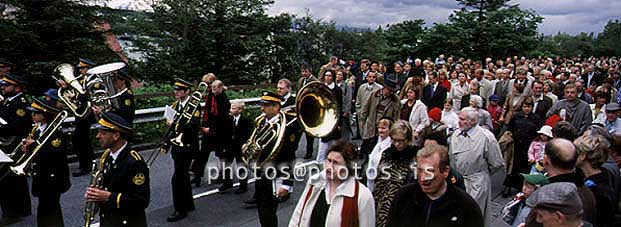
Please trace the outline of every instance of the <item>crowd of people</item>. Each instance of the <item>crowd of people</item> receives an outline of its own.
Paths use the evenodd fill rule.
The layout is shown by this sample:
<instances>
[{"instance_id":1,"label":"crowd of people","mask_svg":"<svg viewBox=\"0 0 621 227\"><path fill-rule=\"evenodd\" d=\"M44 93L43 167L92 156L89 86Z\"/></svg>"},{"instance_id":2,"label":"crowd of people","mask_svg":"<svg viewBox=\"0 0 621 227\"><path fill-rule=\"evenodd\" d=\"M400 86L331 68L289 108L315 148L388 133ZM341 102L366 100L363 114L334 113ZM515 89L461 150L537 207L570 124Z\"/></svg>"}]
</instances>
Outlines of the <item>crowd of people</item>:
<instances>
[{"instance_id":1,"label":"crowd of people","mask_svg":"<svg viewBox=\"0 0 621 227\"><path fill-rule=\"evenodd\" d=\"M283 133L284 141L267 143L263 150L279 150L273 158L262 153L258 161L278 165L291 165L296 159L313 159L323 165L323 171L309 177L305 187L289 221L289 226L492 226L492 175L505 170L503 197L514 197L501 211L503 221L512 226L619 226L619 202L621 194L621 91L620 64L615 57L529 58L523 57L477 60L441 55L434 59L415 59L385 64L367 59L344 61L334 56L316 71L308 64L302 64L298 80L280 79L274 92L264 91L261 96L261 114L253 121L243 114L245 103L228 100L225 84L210 72L200 79L210 86L201 101L206 104L192 115L187 124L179 126L173 121L166 122L183 134L179 143L168 144L166 148L174 161L174 172L171 181L174 210L167 220L174 223L195 209L191 191L205 183L206 164L212 151L224 167L230 167L235 162L244 167L242 148L251 137L254 128L274 127L291 116L278 113L296 107L296 92L313 83L322 83L336 101L338 121L331 132L317 139L299 123L287 125ZM88 130L91 124L97 123L99 141L106 150L99 166L109 171L103 187L89 187L84 195L87 201L102 203L101 217L103 226L127 222L146 224L144 211L149 201L149 174L142 156L126 144L133 131L134 100L131 91L119 99L121 104L111 111L94 107L90 115L77 118L75 131ZM7 73L2 81L4 99L0 117L11 121L0 127L0 135L27 137L31 122L47 123L63 106L53 91L31 103L22 95L28 80L19 74ZM32 183L33 195L39 197L39 224L53 226L63 225L59 197L71 186L68 178L56 179L69 174L63 149L54 149L65 143L64 138L52 140L44 153L58 159L54 167L40 165L44 172ZM293 189L293 179L285 177L284 170L276 170L277 179L269 179L270 170L261 164L253 195L244 203L256 205L260 224L264 226L278 226L277 204L288 199ZM73 134L73 147L81 162L75 178L88 173L94 159L88 133ZM22 217L30 214L29 194L0 199L4 218ZM170 108L182 113L191 101L195 83L177 78L173 83L176 100ZM230 168L223 168L217 180L220 194L232 190L234 178ZM25 176L9 176L1 182L28 188ZM118 91L129 87L129 75L119 72L115 84ZM24 153L44 128L33 128L33 135L25 143ZM242 178L235 194L247 193L248 179ZM304 157L295 157L301 137L305 137ZM35 188L58 186L53 195L42 194ZM96 64L82 58L78 68L87 69Z\"/></svg>"},{"instance_id":2,"label":"crowd of people","mask_svg":"<svg viewBox=\"0 0 621 227\"><path fill-rule=\"evenodd\" d=\"M332 57L326 65L321 66L317 79L329 84L334 73L345 82L336 84L344 91L353 91L352 95L333 94L342 97L342 103L352 103L351 108L342 109L341 121L350 123L339 128L343 141L362 139L355 162L367 169L358 179L373 194L376 226L444 226L464 224L468 226L491 226L492 174L503 170L506 174L502 196L515 198L502 210L503 219L510 225L579 226L618 226L619 222L619 179L621 133L617 130L620 112L620 65L616 57L531 58L521 57L479 61L442 55L437 58L384 64L366 59L345 61ZM298 203L291 224L304 226L304 211L313 212L307 201ZM565 198L575 194L580 194L581 201ZM335 197L326 197L329 204ZM370 212L358 210L360 215Z\"/></svg>"}]
</instances>

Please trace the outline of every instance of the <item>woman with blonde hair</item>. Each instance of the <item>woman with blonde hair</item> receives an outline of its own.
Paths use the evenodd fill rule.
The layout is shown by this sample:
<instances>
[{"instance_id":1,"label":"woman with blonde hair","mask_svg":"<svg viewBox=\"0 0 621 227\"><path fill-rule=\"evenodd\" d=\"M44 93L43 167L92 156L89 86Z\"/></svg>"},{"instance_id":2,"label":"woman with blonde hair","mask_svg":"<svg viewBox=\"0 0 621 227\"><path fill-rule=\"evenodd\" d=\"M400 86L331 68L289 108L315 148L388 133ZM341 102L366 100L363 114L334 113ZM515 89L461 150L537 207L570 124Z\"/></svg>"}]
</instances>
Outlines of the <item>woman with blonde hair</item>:
<instances>
[{"instance_id":1,"label":"woman with blonde hair","mask_svg":"<svg viewBox=\"0 0 621 227\"><path fill-rule=\"evenodd\" d=\"M400 120L391 127L390 134L392 141L391 147L384 151L378 168L379 172L378 178L375 179L375 188L373 191L373 197L375 198L377 214L376 218L377 226L381 227L386 226L390 209L394 198L398 190L407 183L414 171L409 167L416 155L418 149L412 145L412 129L409 122Z\"/></svg>"}]
</instances>

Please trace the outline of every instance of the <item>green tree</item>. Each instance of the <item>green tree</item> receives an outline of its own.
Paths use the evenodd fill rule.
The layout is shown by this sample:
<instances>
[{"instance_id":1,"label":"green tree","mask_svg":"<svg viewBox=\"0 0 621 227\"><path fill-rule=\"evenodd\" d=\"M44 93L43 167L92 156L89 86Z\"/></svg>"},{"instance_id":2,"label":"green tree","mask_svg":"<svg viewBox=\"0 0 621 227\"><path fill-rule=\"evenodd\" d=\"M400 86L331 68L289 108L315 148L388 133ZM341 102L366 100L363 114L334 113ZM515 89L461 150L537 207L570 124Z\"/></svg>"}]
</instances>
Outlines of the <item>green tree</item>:
<instances>
[{"instance_id":1,"label":"green tree","mask_svg":"<svg viewBox=\"0 0 621 227\"><path fill-rule=\"evenodd\" d=\"M420 44L421 39L425 33L423 26L425 21L421 19L415 20L407 20L397 24L391 25L384 33L384 38L387 44L387 48L384 50L386 59L381 59L389 61L403 60L412 55L412 54Z\"/></svg>"},{"instance_id":2,"label":"green tree","mask_svg":"<svg viewBox=\"0 0 621 227\"><path fill-rule=\"evenodd\" d=\"M17 70L22 71L30 76L32 85L31 92L37 94L44 88L54 86L49 76L54 66L61 62L76 63L79 57L87 57L99 62L107 62L118 60L114 54L106 45L103 35L95 29L95 23L103 18L96 16L99 8L85 5L91 1L83 0L76 1L62 0L5 0L5 5L15 10L5 15L0 16L0 28L3 33L0 44L0 51L5 59L17 65Z\"/></svg>"},{"instance_id":3,"label":"green tree","mask_svg":"<svg viewBox=\"0 0 621 227\"><path fill-rule=\"evenodd\" d=\"M542 22L543 18L533 11L521 9L518 4L512 5L509 4L510 0L456 0L463 7L457 10L449 17L449 21L459 30L464 31L461 42L465 47L465 55L483 59L487 57L495 57L495 58L518 54L522 54L536 47L537 37L537 30L538 24Z\"/></svg>"},{"instance_id":4,"label":"green tree","mask_svg":"<svg viewBox=\"0 0 621 227\"><path fill-rule=\"evenodd\" d=\"M598 55L617 56L621 56L621 20L610 20L605 27L602 33L599 34L596 40L596 45Z\"/></svg>"},{"instance_id":5,"label":"green tree","mask_svg":"<svg viewBox=\"0 0 621 227\"><path fill-rule=\"evenodd\" d=\"M147 76L149 80L171 79L175 76L197 81L204 73L212 72L228 83L251 83L253 79L263 75L267 72L265 66L273 60L273 56L269 54L274 48L268 39L273 31L280 32L284 29L271 27L273 21L265 14L265 7L273 2L268 0L226 0L222 1L208 0L162 0L153 5L154 13L142 23L151 23L159 33L138 40L136 44L139 49L145 50L146 58L145 62L140 63L141 74Z\"/></svg>"}]
</instances>

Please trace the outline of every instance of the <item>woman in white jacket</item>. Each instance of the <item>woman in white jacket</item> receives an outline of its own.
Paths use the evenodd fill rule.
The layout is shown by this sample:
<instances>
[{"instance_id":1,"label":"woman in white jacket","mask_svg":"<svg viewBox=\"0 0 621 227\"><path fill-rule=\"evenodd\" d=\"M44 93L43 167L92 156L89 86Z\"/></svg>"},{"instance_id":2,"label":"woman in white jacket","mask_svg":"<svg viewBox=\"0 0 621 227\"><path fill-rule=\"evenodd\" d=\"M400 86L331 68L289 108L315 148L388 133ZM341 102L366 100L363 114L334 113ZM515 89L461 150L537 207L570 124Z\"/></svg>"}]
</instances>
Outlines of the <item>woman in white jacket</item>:
<instances>
[{"instance_id":1,"label":"woman in white jacket","mask_svg":"<svg viewBox=\"0 0 621 227\"><path fill-rule=\"evenodd\" d=\"M401 115L401 119L409 122L412 128L413 136L413 142L415 146L420 146L422 143L422 137L420 136L423 131L430 123L427 112L427 106L415 95L419 93L417 93L416 88L412 87L407 90L407 99L401 100L402 108ZM403 119L406 117L407 115L407 119Z\"/></svg>"},{"instance_id":2,"label":"woman in white jacket","mask_svg":"<svg viewBox=\"0 0 621 227\"><path fill-rule=\"evenodd\" d=\"M327 226L325 227L370 227L375 226L375 204L371 192L362 184L357 181L353 175L354 171L353 163L356 157L354 146L348 142L339 141L329 149L325 162L325 170L310 177L293 213L289 223L289 227Z\"/></svg>"}]
</instances>

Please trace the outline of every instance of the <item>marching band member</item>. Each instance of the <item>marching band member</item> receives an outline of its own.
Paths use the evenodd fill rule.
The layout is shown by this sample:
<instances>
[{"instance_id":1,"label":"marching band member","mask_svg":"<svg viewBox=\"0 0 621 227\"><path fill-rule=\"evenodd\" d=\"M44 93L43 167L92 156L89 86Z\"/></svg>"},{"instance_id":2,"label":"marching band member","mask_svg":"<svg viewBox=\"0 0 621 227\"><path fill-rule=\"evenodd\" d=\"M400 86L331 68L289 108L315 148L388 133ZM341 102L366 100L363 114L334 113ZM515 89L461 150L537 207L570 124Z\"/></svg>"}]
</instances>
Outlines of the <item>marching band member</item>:
<instances>
[{"instance_id":1,"label":"marching band member","mask_svg":"<svg viewBox=\"0 0 621 227\"><path fill-rule=\"evenodd\" d=\"M267 172L271 168L264 168L268 166L258 166L259 170L257 173L258 180L255 182L256 200L259 219L261 226L266 227L278 226L278 218L276 214L278 206L278 202L279 198L288 197L293 188L293 181L289 179L282 179L282 185L277 189L278 185L272 181L280 181L281 179L271 179L266 176L275 176ZM265 117L260 117L257 121L255 126L259 128L262 124L275 123L280 121L279 113L281 108L282 96L269 91L264 91L261 98L261 109ZM284 170L278 168L278 167L293 161L295 158L295 150L291 148L292 141L296 141L297 128L292 126L297 124L293 124L285 129L283 143L279 153L268 165L276 167L278 172L276 175L281 175ZM266 159L269 152L262 152L260 157L258 157L257 163L261 163ZM274 146L280 146L272 142L263 149L265 151L271 151ZM293 171L290 167L287 171Z\"/></svg>"},{"instance_id":2,"label":"marching band member","mask_svg":"<svg viewBox=\"0 0 621 227\"><path fill-rule=\"evenodd\" d=\"M64 226L63 215L60 202L61 194L65 192L70 188L71 184L69 177L69 169L65 151L67 147L66 139L60 130L53 132L52 136L48 139L30 165L32 169L32 195L38 198L39 201L37 209L37 226ZM55 102L41 99L34 99L34 102L27 109L32 112L32 120L37 125L32 138L25 140L22 150L26 156L38 145L34 142L45 132L49 124L60 111L55 106Z\"/></svg>"},{"instance_id":3,"label":"marching band member","mask_svg":"<svg viewBox=\"0 0 621 227\"><path fill-rule=\"evenodd\" d=\"M100 163L103 170L103 182L100 189L92 185L88 187L85 196L86 200L90 202L100 202L100 226L147 226L145 210L150 202L150 189L149 170L147 165L140 154L131 148L127 141L133 130L130 123L117 114L104 111L96 126L98 130L97 137L101 146L106 149L101 158Z\"/></svg>"},{"instance_id":4,"label":"marching band member","mask_svg":"<svg viewBox=\"0 0 621 227\"><path fill-rule=\"evenodd\" d=\"M168 222L175 222L186 217L188 211L193 211L195 207L192 195L192 190L190 180L189 170L192 158L192 154L198 151L198 136L200 111L196 111L189 124L182 126L183 135L182 140L184 146L170 145L170 151L174 164L174 172L171 180L173 197L174 211L167 219ZM174 93L177 100L173 103L172 107L180 114L183 110L190 100L189 95L192 87L191 83L181 79L176 79L174 85ZM170 126L171 122L167 122L171 128L175 125Z\"/></svg>"},{"instance_id":5,"label":"marching band member","mask_svg":"<svg viewBox=\"0 0 621 227\"><path fill-rule=\"evenodd\" d=\"M29 132L32 124L30 112L26 107L30 105L23 92L26 89L27 83L26 77L20 74L9 74L4 75L2 82L2 89L4 97L6 98L0 107L0 118L6 121L6 124L0 124L0 137L9 137L13 136L16 138L7 146L0 147L3 151L12 151ZM28 185L26 177L8 173L6 177L0 182L0 207L2 210L2 221L0 221L0 226L7 225L18 221L22 217L31 215L31 203L28 191ZM9 172L8 165L2 165L0 172L4 173Z\"/></svg>"},{"instance_id":6,"label":"marching band member","mask_svg":"<svg viewBox=\"0 0 621 227\"><path fill-rule=\"evenodd\" d=\"M85 175L89 173L91 168L92 162L95 156L91 143L89 130L90 131L91 123L95 123L95 117L91 112L82 117L76 117L75 124L75 129L72 136L73 152L77 155L79 164L79 169L72 173L72 177L77 177ZM86 78L86 73L88 70L96 65L96 63L89 59L85 58L79 58L79 61L77 65L78 70L83 80L85 76Z\"/></svg>"}]
</instances>

